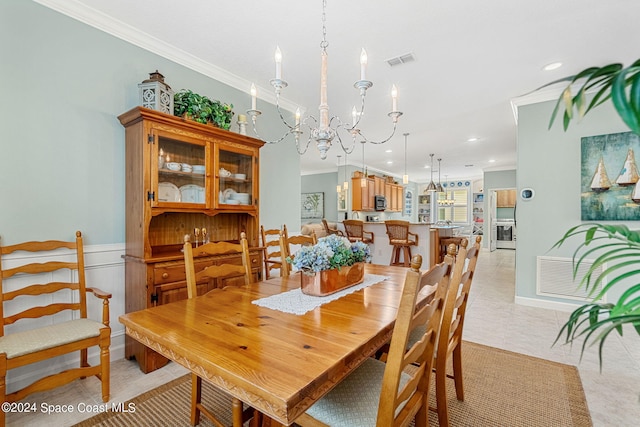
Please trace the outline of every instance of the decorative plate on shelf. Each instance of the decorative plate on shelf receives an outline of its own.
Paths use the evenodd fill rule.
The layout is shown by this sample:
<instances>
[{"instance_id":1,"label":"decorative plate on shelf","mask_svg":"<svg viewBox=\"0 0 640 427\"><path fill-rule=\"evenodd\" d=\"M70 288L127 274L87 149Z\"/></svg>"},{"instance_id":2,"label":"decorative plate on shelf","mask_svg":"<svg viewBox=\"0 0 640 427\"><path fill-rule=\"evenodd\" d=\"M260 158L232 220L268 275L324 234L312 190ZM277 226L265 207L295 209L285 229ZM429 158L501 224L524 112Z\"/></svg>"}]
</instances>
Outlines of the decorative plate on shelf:
<instances>
[{"instance_id":1,"label":"decorative plate on shelf","mask_svg":"<svg viewBox=\"0 0 640 427\"><path fill-rule=\"evenodd\" d=\"M177 186L172 183L168 182L160 182L158 185L158 202L181 202L181 193Z\"/></svg>"},{"instance_id":2,"label":"decorative plate on shelf","mask_svg":"<svg viewBox=\"0 0 640 427\"><path fill-rule=\"evenodd\" d=\"M204 203L205 199L204 194L204 187L196 185L191 184L185 185L180 187L181 201L184 203Z\"/></svg>"},{"instance_id":3,"label":"decorative plate on shelf","mask_svg":"<svg viewBox=\"0 0 640 427\"><path fill-rule=\"evenodd\" d=\"M237 192L235 190L231 188L228 188L223 191L223 198L225 202L226 202L232 199L234 194Z\"/></svg>"}]
</instances>

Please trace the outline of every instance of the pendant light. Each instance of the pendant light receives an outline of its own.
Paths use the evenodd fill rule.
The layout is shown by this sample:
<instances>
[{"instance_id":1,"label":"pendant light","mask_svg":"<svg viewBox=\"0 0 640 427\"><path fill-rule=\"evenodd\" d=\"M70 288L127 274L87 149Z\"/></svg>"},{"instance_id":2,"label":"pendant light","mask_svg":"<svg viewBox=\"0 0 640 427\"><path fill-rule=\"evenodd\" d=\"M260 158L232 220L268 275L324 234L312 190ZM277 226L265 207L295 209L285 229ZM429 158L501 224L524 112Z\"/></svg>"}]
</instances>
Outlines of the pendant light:
<instances>
[{"instance_id":1,"label":"pendant light","mask_svg":"<svg viewBox=\"0 0 640 427\"><path fill-rule=\"evenodd\" d=\"M438 176L438 183L436 187L436 191L439 193L443 193L444 191L443 187L441 184L440 174L441 170L441 158L440 158L436 160L438 160L439 167Z\"/></svg>"},{"instance_id":2,"label":"pendant light","mask_svg":"<svg viewBox=\"0 0 640 427\"><path fill-rule=\"evenodd\" d=\"M407 137L410 133L404 133L405 141L405 151L404 153L405 157L404 162L405 160L404 167L404 174L402 180L404 185L408 184L409 182L409 177L407 173Z\"/></svg>"},{"instance_id":3,"label":"pendant light","mask_svg":"<svg viewBox=\"0 0 640 427\"><path fill-rule=\"evenodd\" d=\"M339 180L339 173L340 161L341 155L337 155L337 163L338 167L337 180ZM338 186L337 184L336 189L337 193L341 193L342 191L342 187L338 182Z\"/></svg>"},{"instance_id":4,"label":"pendant light","mask_svg":"<svg viewBox=\"0 0 640 427\"><path fill-rule=\"evenodd\" d=\"M435 192L436 190L436 186L433 180L433 160L434 154L430 154L431 160L431 180L428 186L425 190L425 192Z\"/></svg>"},{"instance_id":5,"label":"pendant light","mask_svg":"<svg viewBox=\"0 0 640 427\"><path fill-rule=\"evenodd\" d=\"M343 190L346 191L349 189L349 183L347 179L347 173L346 169L347 165L347 154L345 154L344 174Z\"/></svg>"},{"instance_id":6,"label":"pendant light","mask_svg":"<svg viewBox=\"0 0 640 427\"><path fill-rule=\"evenodd\" d=\"M362 176L360 182L361 189L362 188L366 188L367 186L367 180L365 166L365 155L364 150L365 152L365 145L366 141L362 140L364 141L361 141L362 145Z\"/></svg>"}]
</instances>

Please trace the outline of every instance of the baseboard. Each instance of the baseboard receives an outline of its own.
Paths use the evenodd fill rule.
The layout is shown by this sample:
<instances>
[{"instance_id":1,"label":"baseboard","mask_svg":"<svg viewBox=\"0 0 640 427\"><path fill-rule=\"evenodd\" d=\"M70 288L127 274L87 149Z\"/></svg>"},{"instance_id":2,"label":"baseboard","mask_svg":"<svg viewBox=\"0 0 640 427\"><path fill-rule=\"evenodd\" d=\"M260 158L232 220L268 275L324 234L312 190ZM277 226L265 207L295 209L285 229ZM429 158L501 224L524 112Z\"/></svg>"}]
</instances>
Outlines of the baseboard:
<instances>
[{"instance_id":1,"label":"baseboard","mask_svg":"<svg viewBox=\"0 0 640 427\"><path fill-rule=\"evenodd\" d=\"M522 297L516 296L514 300L515 303L521 305L554 310L558 311L569 312L573 311L585 303L570 303L557 301L538 299L539 298Z\"/></svg>"}]
</instances>

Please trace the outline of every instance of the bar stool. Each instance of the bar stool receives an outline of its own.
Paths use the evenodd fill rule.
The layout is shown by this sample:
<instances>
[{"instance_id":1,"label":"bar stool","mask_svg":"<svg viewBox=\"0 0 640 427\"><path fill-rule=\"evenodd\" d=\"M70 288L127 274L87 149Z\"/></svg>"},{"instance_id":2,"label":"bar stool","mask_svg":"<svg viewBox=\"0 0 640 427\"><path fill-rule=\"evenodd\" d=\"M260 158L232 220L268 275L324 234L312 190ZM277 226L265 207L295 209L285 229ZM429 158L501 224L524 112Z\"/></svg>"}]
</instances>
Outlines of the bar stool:
<instances>
[{"instance_id":1,"label":"bar stool","mask_svg":"<svg viewBox=\"0 0 640 427\"><path fill-rule=\"evenodd\" d=\"M362 241L364 243L368 244L374 242L374 236L373 232L368 232L363 229L364 223L360 220L344 220L343 224L345 228L346 236L350 242Z\"/></svg>"},{"instance_id":2,"label":"bar stool","mask_svg":"<svg viewBox=\"0 0 640 427\"><path fill-rule=\"evenodd\" d=\"M410 265L411 255L411 246L418 246L418 235L409 231L410 222L401 220L387 220L385 223L389 242L393 247L390 263L390 265L400 265L408 267ZM400 262L400 255L402 251L403 257L403 262Z\"/></svg>"}]
</instances>

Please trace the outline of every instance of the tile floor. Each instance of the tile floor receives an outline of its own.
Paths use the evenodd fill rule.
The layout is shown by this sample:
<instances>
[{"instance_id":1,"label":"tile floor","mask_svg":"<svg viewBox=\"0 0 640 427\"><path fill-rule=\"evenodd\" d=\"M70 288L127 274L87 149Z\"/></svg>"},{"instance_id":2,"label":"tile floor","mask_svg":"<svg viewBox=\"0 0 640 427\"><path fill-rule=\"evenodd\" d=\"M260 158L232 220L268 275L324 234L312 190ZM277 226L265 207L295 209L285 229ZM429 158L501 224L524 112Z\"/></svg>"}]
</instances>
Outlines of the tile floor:
<instances>
[{"instance_id":1,"label":"tile floor","mask_svg":"<svg viewBox=\"0 0 640 427\"><path fill-rule=\"evenodd\" d=\"M559 362L578 366L592 416L594 426L638 426L640 421L640 340L635 332L630 330L623 340L617 335L611 335L604 351L604 366L600 374L595 348L590 350L579 363L579 349L560 345L552 347L553 340L567 317L567 313L518 305L514 305L514 285L515 251L503 249L491 252L485 250L481 253L471 294L464 334L466 340L501 348ZM96 405L101 403L99 381L89 378L52 391L34 394L23 401L36 403L40 409L42 402L51 405L73 405L75 412L70 414L8 414L7 426L67 426L94 415L77 411L81 404ZM112 363L111 390L113 403L123 402L182 375L186 372L181 366L171 363L158 371L145 375L140 372L135 362L118 360Z\"/></svg>"}]
</instances>

